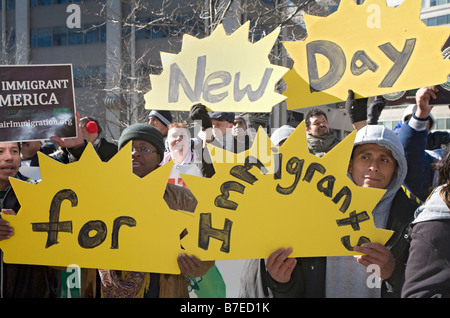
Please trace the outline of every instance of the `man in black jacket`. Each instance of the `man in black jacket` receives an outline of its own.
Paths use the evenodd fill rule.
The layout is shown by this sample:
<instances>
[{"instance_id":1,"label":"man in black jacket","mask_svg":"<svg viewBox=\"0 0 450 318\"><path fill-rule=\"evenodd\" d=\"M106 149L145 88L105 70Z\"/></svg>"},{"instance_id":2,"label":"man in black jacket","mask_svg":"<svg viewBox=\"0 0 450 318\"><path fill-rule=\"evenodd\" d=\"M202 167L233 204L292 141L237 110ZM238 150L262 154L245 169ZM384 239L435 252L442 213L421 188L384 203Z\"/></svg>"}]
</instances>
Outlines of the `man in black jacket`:
<instances>
[{"instance_id":1,"label":"man in black jacket","mask_svg":"<svg viewBox=\"0 0 450 318\"><path fill-rule=\"evenodd\" d=\"M383 126L373 125L367 125L357 133L348 171L355 184L359 186L386 189L385 193L372 212L375 227L393 230L394 234L385 245L373 242L353 247L356 252L364 254L356 260L350 256L339 257L286 259L291 251L281 249L273 253L269 258L267 265L269 286L272 290L275 297L400 297L409 247L407 232L415 210L418 206L416 202L408 198L401 187L407 172L407 166L403 151L403 147L395 134ZM367 283L370 275L362 265L367 266L373 264L378 267L381 280L378 288Z\"/></svg>"}]
</instances>

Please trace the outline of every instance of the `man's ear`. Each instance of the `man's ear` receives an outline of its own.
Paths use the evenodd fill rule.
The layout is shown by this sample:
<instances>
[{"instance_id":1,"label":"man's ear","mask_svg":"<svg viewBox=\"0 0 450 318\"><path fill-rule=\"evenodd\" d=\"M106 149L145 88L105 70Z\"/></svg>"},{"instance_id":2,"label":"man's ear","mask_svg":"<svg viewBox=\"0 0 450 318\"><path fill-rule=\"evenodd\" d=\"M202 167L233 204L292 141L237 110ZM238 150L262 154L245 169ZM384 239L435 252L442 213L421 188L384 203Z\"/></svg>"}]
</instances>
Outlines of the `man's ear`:
<instances>
[{"instance_id":1,"label":"man's ear","mask_svg":"<svg viewBox=\"0 0 450 318\"><path fill-rule=\"evenodd\" d=\"M352 174L352 170L351 167L352 163L352 159L350 159L348 167L348 173Z\"/></svg>"}]
</instances>

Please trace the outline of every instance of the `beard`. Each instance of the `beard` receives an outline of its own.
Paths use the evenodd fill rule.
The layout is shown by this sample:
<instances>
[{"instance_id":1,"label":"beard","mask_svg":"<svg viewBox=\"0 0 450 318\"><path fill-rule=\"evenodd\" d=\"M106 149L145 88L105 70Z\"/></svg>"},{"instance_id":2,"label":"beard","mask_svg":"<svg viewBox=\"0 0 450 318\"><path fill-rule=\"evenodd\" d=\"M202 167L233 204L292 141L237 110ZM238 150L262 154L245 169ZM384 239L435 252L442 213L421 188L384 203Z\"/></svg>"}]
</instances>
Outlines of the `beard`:
<instances>
[{"instance_id":1,"label":"beard","mask_svg":"<svg viewBox=\"0 0 450 318\"><path fill-rule=\"evenodd\" d=\"M322 128L324 129L319 129L318 132L318 136L319 138L323 138L328 136L330 132L328 128Z\"/></svg>"}]
</instances>

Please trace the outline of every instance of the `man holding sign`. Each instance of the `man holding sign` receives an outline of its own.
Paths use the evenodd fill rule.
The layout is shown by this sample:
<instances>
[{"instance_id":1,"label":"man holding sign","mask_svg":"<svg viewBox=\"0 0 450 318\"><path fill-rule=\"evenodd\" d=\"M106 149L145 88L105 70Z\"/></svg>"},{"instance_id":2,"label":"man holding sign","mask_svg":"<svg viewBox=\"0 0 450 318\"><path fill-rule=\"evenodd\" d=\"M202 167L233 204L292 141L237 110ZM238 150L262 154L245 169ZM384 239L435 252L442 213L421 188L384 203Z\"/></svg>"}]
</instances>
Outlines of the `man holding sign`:
<instances>
[{"instance_id":1,"label":"man holding sign","mask_svg":"<svg viewBox=\"0 0 450 318\"><path fill-rule=\"evenodd\" d=\"M195 257L183 254L178 257L178 263L181 271L180 275L163 274L139 272L131 272L102 269L99 270L102 283L102 293L103 297L108 298L124 297L131 298L189 297L187 283L185 276L195 277L204 275L212 265L208 262L202 262ZM129 142L132 142L132 161L133 173L142 178L143 178L157 168L163 157L165 148L162 134L154 127L148 124L135 124L126 128L119 139L118 145L119 150Z\"/></svg>"},{"instance_id":2,"label":"man holding sign","mask_svg":"<svg viewBox=\"0 0 450 318\"><path fill-rule=\"evenodd\" d=\"M409 244L405 236L405 231L413 216L417 203L409 199L401 188L406 175L407 167L402 145L395 134L383 126L373 125L366 125L356 135L353 151L348 170L350 176L357 186L386 189L385 194L372 212L376 227L393 230L394 234L385 246L375 242L361 242L354 247L354 251L366 255L358 256L356 260L350 256L321 258L315 268L306 268L304 258L288 259L291 249L279 249L270 255L267 265L269 276L269 285L276 297L361 297L366 298L387 297L400 297L402 278L408 253ZM357 226L359 216L355 215L355 219L349 222ZM360 266L359 263L367 267ZM304 274L308 270L308 275Z\"/></svg>"},{"instance_id":3,"label":"man holding sign","mask_svg":"<svg viewBox=\"0 0 450 318\"><path fill-rule=\"evenodd\" d=\"M55 298L59 296L60 282L61 273L57 270L46 266L44 266L3 263L3 252L1 252L1 272L0 276L1 292L0 298L28 298L32 297L45 298ZM2 213L15 215L20 210L20 205L14 192L10 184L9 178L14 177L26 181L28 177L24 177L19 171L21 161L19 143L14 142L0 144L0 205ZM6 221L0 220L0 240L8 239L14 234L13 229Z\"/></svg>"}]
</instances>

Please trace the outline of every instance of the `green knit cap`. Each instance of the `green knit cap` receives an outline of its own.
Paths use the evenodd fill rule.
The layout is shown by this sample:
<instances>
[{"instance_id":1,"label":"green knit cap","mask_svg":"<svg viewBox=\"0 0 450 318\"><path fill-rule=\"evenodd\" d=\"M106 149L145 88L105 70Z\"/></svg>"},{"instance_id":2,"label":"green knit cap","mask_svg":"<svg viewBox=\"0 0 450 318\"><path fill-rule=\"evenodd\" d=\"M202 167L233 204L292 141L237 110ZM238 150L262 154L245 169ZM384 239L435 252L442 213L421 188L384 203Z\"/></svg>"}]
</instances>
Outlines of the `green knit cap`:
<instances>
[{"instance_id":1,"label":"green knit cap","mask_svg":"<svg viewBox=\"0 0 450 318\"><path fill-rule=\"evenodd\" d=\"M131 125L124 130L121 135L118 142L118 148L119 150L129 142L129 141L137 139L138 140L143 140L152 144L156 148L161 160L164 156L165 149L163 137L159 130L152 126L148 124L144 123L140 123Z\"/></svg>"}]
</instances>

